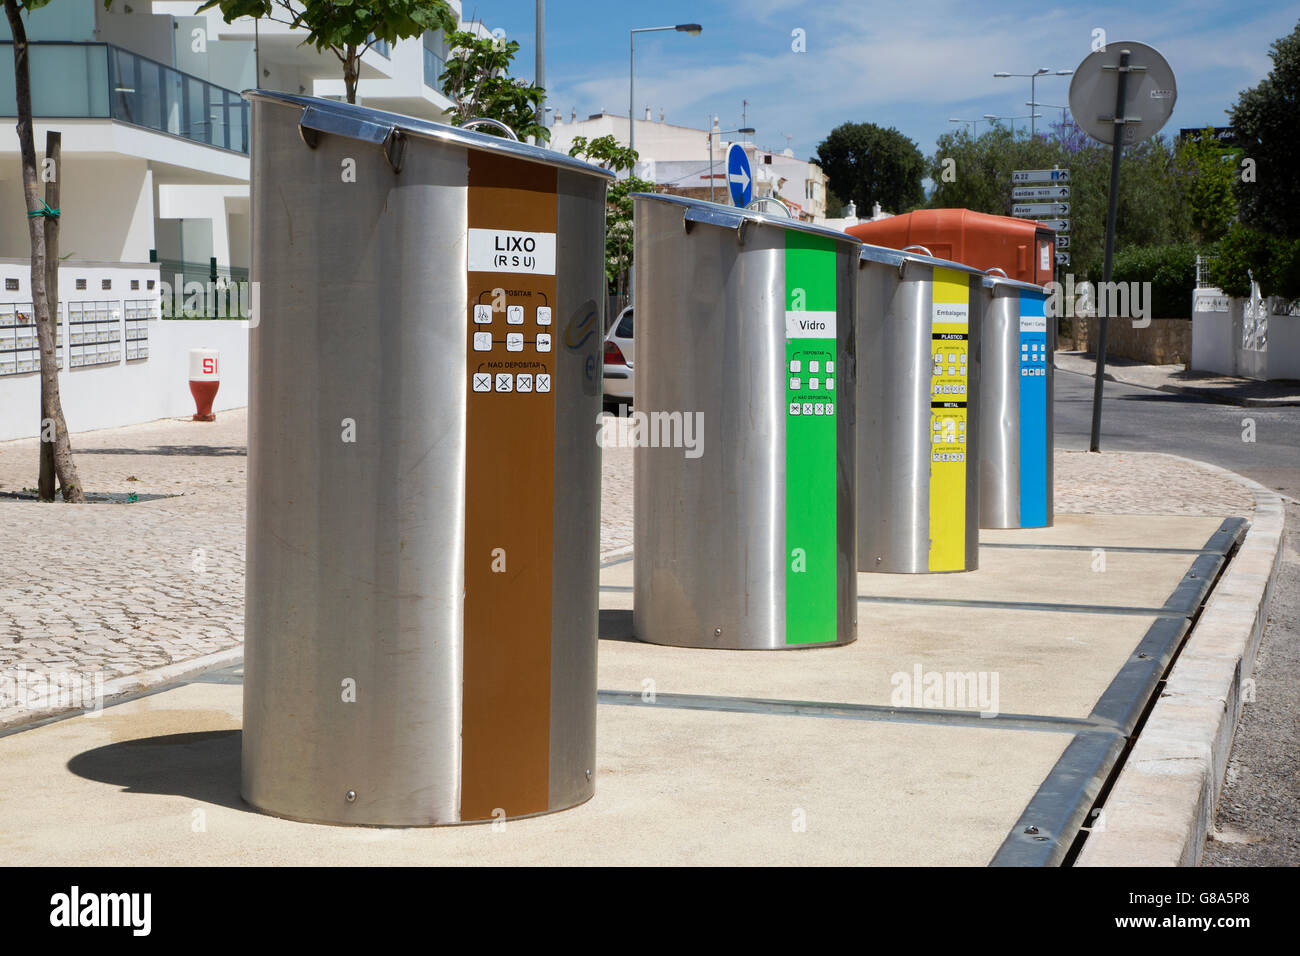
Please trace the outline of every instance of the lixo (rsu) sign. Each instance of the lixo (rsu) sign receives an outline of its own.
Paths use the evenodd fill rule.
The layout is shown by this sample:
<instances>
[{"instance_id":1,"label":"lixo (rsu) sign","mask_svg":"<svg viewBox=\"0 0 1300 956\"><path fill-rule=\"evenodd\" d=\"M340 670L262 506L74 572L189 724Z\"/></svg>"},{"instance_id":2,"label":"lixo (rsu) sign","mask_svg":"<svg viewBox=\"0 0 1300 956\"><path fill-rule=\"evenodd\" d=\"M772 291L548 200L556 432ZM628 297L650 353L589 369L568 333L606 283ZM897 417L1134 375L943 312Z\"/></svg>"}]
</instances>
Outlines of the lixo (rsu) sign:
<instances>
[{"instance_id":1,"label":"lixo (rsu) sign","mask_svg":"<svg viewBox=\"0 0 1300 956\"><path fill-rule=\"evenodd\" d=\"M743 148L739 143L733 143L728 150L726 166L728 187L733 204L739 207L745 207L752 201L753 185L750 164Z\"/></svg>"}]
</instances>

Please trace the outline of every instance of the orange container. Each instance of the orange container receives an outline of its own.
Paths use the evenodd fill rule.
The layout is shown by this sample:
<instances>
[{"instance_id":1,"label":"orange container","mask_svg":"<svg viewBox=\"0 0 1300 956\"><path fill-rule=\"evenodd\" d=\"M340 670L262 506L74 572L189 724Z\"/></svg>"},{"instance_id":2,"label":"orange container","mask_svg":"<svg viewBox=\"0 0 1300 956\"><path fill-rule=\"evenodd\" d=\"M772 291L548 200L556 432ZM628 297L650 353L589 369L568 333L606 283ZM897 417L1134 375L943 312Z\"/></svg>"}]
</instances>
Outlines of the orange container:
<instances>
[{"instance_id":1,"label":"orange container","mask_svg":"<svg viewBox=\"0 0 1300 956\"><path fill-rule=\"evenodd\" d=\"M1055 254L1055 232L1034 221L980 213L965 209L922 210L850 227L846 232L870 244L898 249L914 245L924 246L933 257L954 261L985 271L994 267L1004 270L1009 278L1042 285L1054 278Z\"/></svg>"}]
</instances>

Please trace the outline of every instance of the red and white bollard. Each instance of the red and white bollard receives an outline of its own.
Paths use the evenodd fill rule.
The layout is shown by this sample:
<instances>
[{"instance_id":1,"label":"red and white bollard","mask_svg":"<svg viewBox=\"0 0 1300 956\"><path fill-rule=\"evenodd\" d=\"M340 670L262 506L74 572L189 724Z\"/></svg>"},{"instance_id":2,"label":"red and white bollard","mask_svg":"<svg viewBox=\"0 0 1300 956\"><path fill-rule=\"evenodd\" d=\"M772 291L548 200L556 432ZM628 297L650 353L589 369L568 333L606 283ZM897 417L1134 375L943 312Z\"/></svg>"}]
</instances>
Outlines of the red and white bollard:
<instances>
[{"instance_id":1,"label":"red and white bollard","mask_svg":"<svg viewBox=\"0 0 1300 956\"><path fill-rule=\"evenodd\" d=\"M189 385L196 404L196 412L191 420L208 422L215 421L216 416L211 409L219 387L218 360L218 351L210 349L191 349L189 355Z\"/></svg>"}]
</instances>

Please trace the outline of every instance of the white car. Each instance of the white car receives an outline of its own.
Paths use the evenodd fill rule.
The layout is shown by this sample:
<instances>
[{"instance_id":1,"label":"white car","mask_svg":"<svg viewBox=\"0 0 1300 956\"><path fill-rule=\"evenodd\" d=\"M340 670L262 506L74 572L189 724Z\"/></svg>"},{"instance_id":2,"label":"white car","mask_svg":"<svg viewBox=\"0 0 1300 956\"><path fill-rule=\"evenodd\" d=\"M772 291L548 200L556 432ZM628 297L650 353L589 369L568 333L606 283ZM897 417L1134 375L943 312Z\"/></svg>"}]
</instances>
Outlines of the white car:
<instances>
[{"instance_id":1,"label":"white car","mask_svg":"<svg viewBox=\"0 0 1300 956\"><path fill-rule=\"evenodd\" d=\"M604 347L603 388L605 400L610 403L632 404L633 398L633 308L629 306L621 311L605 336Z\"/></svg>"}]
</instances>

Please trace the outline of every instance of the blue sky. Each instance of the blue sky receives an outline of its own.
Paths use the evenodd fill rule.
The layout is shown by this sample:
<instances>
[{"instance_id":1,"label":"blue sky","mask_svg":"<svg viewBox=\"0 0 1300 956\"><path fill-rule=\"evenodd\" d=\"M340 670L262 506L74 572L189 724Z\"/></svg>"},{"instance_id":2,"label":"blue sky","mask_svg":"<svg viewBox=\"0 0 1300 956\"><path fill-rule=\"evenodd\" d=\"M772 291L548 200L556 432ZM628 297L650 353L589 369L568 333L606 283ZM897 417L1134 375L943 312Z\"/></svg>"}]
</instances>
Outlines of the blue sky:
<instances>
[{"instance_id":1,"label":"blue sky","mask_svg":"<svg viewBox=\"0 0 1300 956\"><path fill-rule=\"evenodd\" d=\"M705 29L697 38L674 32L637 35L636 82L638 115L649 104L656 119L663 108L668 122L704 127L715 113L725 129L741 126L742 101L749 100L747 125L757 128L756 141L769 148L789 146L805 159L832 128L844 121L867 121L898 128L931 154L937 135L956 127L948 119L1029 113L1030 80L993 78L994 71L1028 73L1038 68L1073 69L1089 52L1094 28L1106 29L1108 42L1139 41L1155 47L1169 60L1177 78L1178 101L1165 133L1189 126L1223 125L1239 91L1256 83L1270 70L1269 44L1295 28L1300 10L1296 2L1150 2L1057 4L1050 2L871 2L867 0L701 0L647 4L585 0L549 0L547 7L547 101L567 118L574 107L580 118L600 110L627 113L629 29L698 21ZM534 0L465 0L463 11L522 43L514 73L532 79L534 66ZM1069 77L1045 77L1036 83L1039 103L1066 104ZM807 53L791 52L793 30L805 31ZM1048 121L1059 119L1060 110L1040 110Z\"/></svg>"}]
</instances>

